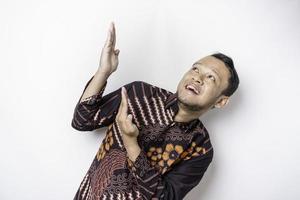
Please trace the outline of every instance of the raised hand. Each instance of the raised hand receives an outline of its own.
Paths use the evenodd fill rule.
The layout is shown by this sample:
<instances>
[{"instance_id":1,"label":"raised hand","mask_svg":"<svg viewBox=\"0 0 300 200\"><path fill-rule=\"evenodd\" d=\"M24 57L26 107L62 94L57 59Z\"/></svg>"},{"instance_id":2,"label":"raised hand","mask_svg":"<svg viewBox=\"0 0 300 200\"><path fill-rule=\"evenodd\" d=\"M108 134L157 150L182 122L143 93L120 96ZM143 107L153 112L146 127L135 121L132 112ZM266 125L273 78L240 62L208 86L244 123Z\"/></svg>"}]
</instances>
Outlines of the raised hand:
<instances>
[{"instance_id":1,"label":"raised hand","mask_svg":"<svg viewBox=\"0 0 300 200\"><path fill-rule=\"evenodd\" d=\"M123 138L126 137L126 139L132 139L133 142L135 142L139 133L139 131L137 127L132 121L132 114L128 114L128 104L127 99L128 97L127 92L125 87L122 87L122 92L121 90L122 96L122 98L117 115L116 116L116 120L118 124L120 129L121 129L121 133Z\"/></svg>"},{"instance_id":2,"label":"raised hand","mask_svg":"<svg viewBox=\"0 0 300 200\"><path fill-rule=\"evenodd\" d=\"M120 51L119 49L115 49L116 39L116 34L114 22L111 22L109 28L107 38L104 46L102 49L99 66L98 72L99 71L106 74L108 76L112 74L116 70L119 63L119 61L118 56Z\"/></svg>"}]
</instances>

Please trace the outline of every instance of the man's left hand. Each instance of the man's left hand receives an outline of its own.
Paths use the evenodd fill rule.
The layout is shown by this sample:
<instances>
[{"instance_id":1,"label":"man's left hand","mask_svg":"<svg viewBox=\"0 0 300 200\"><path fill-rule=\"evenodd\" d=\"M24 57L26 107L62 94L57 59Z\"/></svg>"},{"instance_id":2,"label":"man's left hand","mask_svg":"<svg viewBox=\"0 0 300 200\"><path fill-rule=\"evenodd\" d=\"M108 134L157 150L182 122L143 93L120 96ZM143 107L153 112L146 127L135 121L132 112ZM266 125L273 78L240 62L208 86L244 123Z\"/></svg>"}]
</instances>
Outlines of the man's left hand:
<instances>
[{"instance_id":1,"label":"man's left hand","mask_svg":"<svg viewBox=\"0 0 300 200\"><path fill-rule=\"evenodd\" d=\"M128 103L127 101L128 97L127 92L125 87L122 87L122 92L121 90L122 95L122 99L120 105L119 110L116 117L116 120L120 129L123 142L127 152L127 154L130 160L134 162L140 153L141 149L138 144L137 139L138 134L139 136L139 131L137 127L132 121L132 114L128 114Z\"/></svg>"},{"instance_id":2,"label":"man's left hand","mask_svg":"<svg viewBox=\"0 0 300 200\"><path fill-rule=\"evenodd\" d=\"M139 134L139 131L137 127L132 121L132 114L128 114L128 103L127 101L128 97L127 92L125 87L122 87L122 92L121 90L122 96L122 97L118 112L116 116L116 120L118 124L120 129L121 129L121 133L122 137L126 136L128 138L132 138L133 140L137 140L136 139Z\"/></svg>"}]
</instances>

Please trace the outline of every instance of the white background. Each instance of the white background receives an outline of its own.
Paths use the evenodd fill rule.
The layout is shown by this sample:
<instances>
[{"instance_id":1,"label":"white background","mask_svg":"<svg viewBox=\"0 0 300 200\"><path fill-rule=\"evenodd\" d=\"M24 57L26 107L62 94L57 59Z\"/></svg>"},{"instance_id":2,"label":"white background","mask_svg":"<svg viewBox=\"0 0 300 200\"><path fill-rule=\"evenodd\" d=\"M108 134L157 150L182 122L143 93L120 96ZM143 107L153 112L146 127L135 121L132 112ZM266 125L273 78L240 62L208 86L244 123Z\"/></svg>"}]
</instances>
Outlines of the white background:
<instances>
[{"instance_id":1,"label":"white background","mask_svg":"<svg viewBox=\"0 0 300 200\"><path fill-rule=\"evenodd\" d=\"M209 132L215 151L214 159L199 185L186 196L186 200L284 200L295 200L300 198L299 144L300 140L299 116L300 88L300 0L217 1L213 0L191 1L163 1L159 0L145 1L119 1L31 0L27 1L15 0L0 1L0 38L1 94L0 117L1 128L0 153L1 160L0 171L0 200L64 200L73 198L101 143L105 128L94 132L82 132L74 130L71 126L73 111L85 84L97 69L101 50L106 38L109 22L114 21L116 25L117 37L116 47L120 49L120 63L118 69L110 78L104 95L133 80L142 80L174 92L180 79L193 62L204 56L219 51L233 57L241 82L238 91L232 96L228 105L223 109L214 110L200 118L205 124Z\"/></svg>"}]
</instances>

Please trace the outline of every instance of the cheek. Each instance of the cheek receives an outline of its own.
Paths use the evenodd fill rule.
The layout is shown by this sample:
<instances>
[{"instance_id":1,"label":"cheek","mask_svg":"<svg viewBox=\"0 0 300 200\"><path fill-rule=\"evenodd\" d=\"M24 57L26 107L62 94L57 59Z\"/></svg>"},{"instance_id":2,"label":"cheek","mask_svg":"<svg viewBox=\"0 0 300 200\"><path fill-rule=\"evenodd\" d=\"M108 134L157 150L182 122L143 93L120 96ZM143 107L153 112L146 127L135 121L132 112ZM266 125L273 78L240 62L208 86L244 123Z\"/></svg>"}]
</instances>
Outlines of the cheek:
<instances>
[{"instance_id":1,"label":"cheek","mask_svg":"<svg viewBox=\"0 0 300 200\"><path fill-rule=\"evenodd\" d=\"M183 86L183 82L181 81L177 86L177 91L178 91L182 90Z\"/></svg>"},{"instance_id":2,"label":"cheek","mask_svg":"<svg viewBox=\"0 0 300 200\"><path fill-rule=\"evenodd\" d=\"M203 95L207 100L215 98L215 96L216 96L218 92L218 88L215 86L211 85L207 85L205 88L205 90Z\"/></svg>"},{"instance_id":3,"label":"cheek","mask_svg":"<svg viewBox=\"0 0 300 200\"><path fill-rule=\"evenodd\" d=\"M185 90L183 89L185 89L184 86L185 88L186 79L182 79L179 84L177 89Z\"/></svg>"}]
</instances>

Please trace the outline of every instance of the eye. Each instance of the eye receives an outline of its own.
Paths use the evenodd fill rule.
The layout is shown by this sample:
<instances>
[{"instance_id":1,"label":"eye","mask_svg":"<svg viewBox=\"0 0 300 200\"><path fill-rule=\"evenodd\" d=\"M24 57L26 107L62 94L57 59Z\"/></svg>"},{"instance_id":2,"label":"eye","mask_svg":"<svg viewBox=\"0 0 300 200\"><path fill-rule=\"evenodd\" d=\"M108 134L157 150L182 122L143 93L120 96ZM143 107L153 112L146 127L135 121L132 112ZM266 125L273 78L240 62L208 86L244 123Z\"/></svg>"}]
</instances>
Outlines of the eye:
<instances>
[{"instance_id":1,"label":"eye","mask_svg":"<svg viewBox=\"0 0 300 200\"><path fill-rule=\"evenodd\" d=\"M208 75L208 79L209 78L214 81L215 81L215 77L212 75Z\"/></svg>"},{"instance_id":2,"label":"eye","mask_svg":"<svg viewBox=\"0 0 300 200\"><path fill-rule=\"evenodd\" d=\"M193 70L198 72L198 68L196 67L192 67L192 71Z\"/></svg>"}]
</instances>

